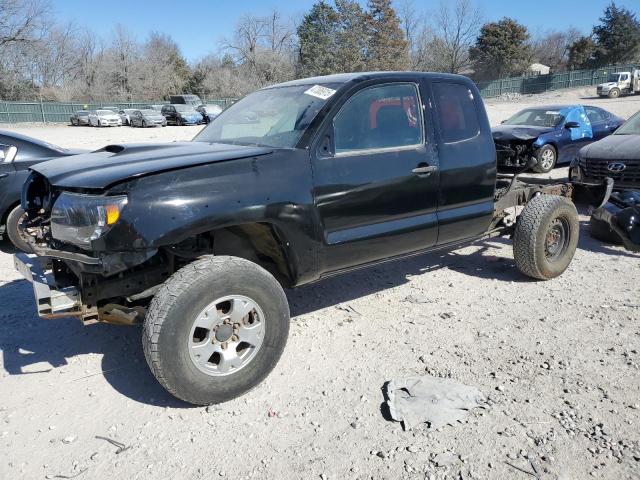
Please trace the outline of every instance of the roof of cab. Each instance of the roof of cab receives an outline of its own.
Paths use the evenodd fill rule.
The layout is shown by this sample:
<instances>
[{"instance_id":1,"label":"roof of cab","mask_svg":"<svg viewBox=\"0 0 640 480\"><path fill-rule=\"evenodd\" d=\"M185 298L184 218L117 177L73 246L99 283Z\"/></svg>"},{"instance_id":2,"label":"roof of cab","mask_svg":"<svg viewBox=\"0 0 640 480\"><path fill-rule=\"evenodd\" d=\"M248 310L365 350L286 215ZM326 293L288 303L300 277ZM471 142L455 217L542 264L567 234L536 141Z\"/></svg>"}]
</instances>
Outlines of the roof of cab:
<instances>
[{"instance_id":1,"label":"roof of cab","mask_svg":"<svg viewBox=\"0 0 640 480\"><path fill-rule=\"evenodd\" d=\"M344 73L298 79L266 87L264 88L274 88L292 86L312 85L317 84L342 83L347 83L353 81L361 81L379 78L405 78L409 76L427 78L432 78L458 80L463 79L470 82L469 78L460 75L441 73L406 71L378 72L366 72Z\"/></svg>"}]
</instances>

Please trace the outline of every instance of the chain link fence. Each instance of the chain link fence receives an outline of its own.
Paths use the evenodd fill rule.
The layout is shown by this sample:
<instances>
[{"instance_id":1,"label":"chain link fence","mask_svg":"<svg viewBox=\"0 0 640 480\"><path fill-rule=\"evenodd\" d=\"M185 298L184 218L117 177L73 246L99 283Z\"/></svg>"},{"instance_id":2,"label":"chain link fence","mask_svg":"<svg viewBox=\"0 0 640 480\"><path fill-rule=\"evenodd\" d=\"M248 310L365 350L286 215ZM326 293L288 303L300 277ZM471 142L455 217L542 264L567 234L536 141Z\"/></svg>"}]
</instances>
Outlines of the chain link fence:
<instances>
[{"instance_id":1,"label":"chain link fence","mask_svg":"<svg viewBox=\"0 0 640 480\"><path fill-rule=\"evenodd\" d=\"M38 122L43 123L66 123L70 122L70 116L75 112L79 110L92 110L107 107L116 107L119 109L136 109L151 108L152 105L161 105L168 102L124 102L78 103L42 102L20 102L0 101L0 123ZM216 104L224 108L233 103L235 99L226 98L202 100L206 104Z\"/></svg>"},{"instance_id":2,"label":"chain link fence","mask_svg":"<svg viewBox=\"0 0 640 480\"><path fill-rule=\"evenodd\" d=\"M606 66L598 69L574 70L560 73L515 77L478 83L481 94L485 98L497 97L505 94L533 94L553 90L576 87L591 86L606 82L610 74L623 71L631 71L637 64Z\"/></svg>"}]
</instances>

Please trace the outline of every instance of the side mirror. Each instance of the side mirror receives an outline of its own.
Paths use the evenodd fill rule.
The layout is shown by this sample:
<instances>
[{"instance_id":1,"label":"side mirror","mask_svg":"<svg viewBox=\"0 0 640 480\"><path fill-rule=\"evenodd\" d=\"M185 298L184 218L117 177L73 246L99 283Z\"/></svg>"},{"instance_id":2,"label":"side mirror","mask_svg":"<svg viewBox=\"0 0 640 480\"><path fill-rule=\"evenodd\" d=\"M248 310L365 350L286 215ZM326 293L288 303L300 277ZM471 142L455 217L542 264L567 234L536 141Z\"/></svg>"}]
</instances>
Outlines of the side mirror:
<instances>
[{"instance_id":1,"label":"side mirror","mask_svg":"<svg viewBox=\"0 0 640 480\"><path fill-rule=\"evenodd\" d=\"M579 122L571 121L566 123L564 128L569 129L580 128Z\"/></svg>"}]
</instances>

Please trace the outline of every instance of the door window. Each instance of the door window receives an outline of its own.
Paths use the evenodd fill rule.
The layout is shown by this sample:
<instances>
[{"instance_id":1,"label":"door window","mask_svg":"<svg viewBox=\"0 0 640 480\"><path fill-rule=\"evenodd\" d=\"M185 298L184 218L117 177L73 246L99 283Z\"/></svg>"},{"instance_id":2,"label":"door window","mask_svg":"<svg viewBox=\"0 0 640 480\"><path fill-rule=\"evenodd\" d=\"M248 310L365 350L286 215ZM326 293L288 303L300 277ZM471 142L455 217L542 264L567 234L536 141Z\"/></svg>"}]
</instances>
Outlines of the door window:
<instances>
[{"instance_id":1,"label":"door window","mask_svg":"<svg viewBox=\"0 0 640 480\"><path fill-rule=\"evenodd\" d=\"M589 119L591 123L596 123L605 121L609 118L605 111L595 107L585 107L586 112Z\"/></svg>"},{"instance_id":2,"label":"door window","mask_svg":"<svg viewBox=\"0 0 640 480\"><path fill-rule=\"evenodd\" d=\"M0 144L0 163L11 163L15 159L17 152L17 147L13 145Z\"/></svg>"},{"instance_id":3,"label":"door window","mask_svg":"<svg viewBox=\"0 0 640 480\"><path fill-rule=\"evenodd\" d=\"M433 87L436 103L436 111L439 123L442 138L445 143L452 143L469 139L476 137L480 131L480 126L473 94L467 86L457 83L453 83L435 82Z\"/></svg>"},{"instance_id":4,"label":"door window","mask_svg":"<svg viewBox=\"0 0 640 480\"><path fill-rule=\"evenodd\" d=\"M352 98L348 100L334 119L334 141L336 154L340 154L377 149L389 149L416 146L423 143L423 124L417 87L413 84L388 84L368 88L356 93Z\"/></svg>"}]
</instances>

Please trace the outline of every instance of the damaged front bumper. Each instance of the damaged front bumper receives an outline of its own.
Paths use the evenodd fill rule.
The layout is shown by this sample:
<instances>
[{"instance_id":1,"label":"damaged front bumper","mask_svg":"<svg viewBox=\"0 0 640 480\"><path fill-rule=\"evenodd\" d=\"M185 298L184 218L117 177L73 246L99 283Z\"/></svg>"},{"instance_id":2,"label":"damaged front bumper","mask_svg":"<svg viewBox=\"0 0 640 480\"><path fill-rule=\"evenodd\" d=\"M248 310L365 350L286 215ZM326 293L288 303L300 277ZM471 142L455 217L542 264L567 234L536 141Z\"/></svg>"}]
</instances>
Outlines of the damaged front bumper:
<instances>
[{"instance_id":1,"label":"damaged front bumper","mask_svg":"<svg viewBox=\"0 0 640 480\"><path fill-rule=\"evenodd\" d=\"M33 287L37 309L40 317L47 319L52 319L64 317L78 317L86 324L95 323L99 321L97 308L83 303L80 292L75 286L60 287L56 284L53 273L52 258L20 253L16 253L14 257L14 266Z\"/></svg>"}]
</instances>

